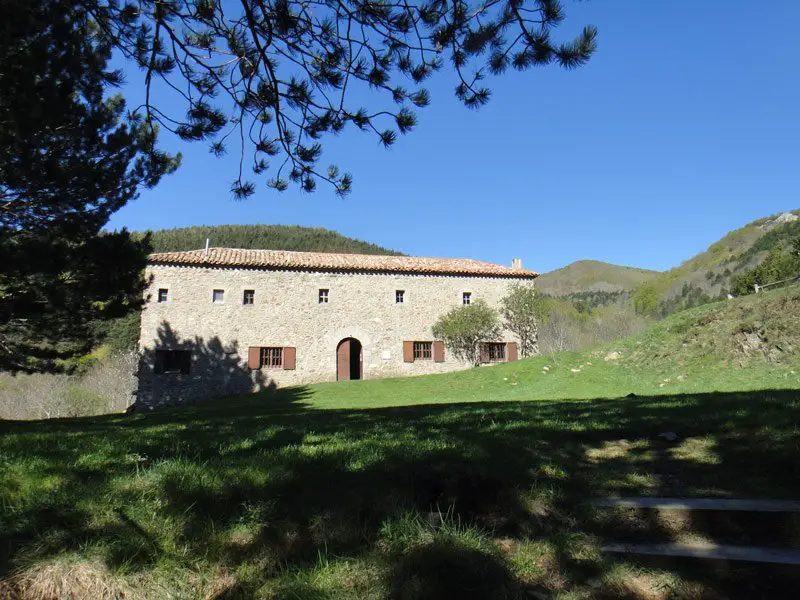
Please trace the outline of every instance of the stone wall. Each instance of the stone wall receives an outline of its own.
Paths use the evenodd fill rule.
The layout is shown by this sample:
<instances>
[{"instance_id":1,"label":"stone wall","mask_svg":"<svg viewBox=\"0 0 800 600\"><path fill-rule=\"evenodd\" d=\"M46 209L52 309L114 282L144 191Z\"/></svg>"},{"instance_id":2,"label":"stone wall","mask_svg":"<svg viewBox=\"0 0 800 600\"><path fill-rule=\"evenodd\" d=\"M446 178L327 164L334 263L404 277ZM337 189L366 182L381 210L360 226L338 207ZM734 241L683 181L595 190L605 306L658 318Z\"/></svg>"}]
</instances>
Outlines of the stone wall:
<instances>
[{"instance_id":1,"label":"stone wall","mask_svg":"<svg viewBox=\"0 0 800 600\"><path fill-rule=\"evenodd\" d=\"M175 403L252 391L268 385L282 386L336 380L336 347L345 338L354 337L362 343L363 379L448 372L469 367L445 351L445 362L421 361L406 363L403 359L403 340L432 341L431 327L444 312L462 304L462 293L471 292L472 302L482 298L495 307L517 279L426 275L359 273L336 273L151 265L146 273L151 279L141 323L140 347L144 356L140 369L139 404L147 405ZM247 367L247 353L250 346L287 346L296 348L295 370L269 369L250 371ZM153 360L155 348L185 348L193 351L190 374L154 374ZM255 304L243 305L244 290L255 290ZM212 302L213 289L224 290L224 302ZM329 290L328 304L318 303L320 288ZM168 301L157 303L160 288L168 289ZM396 304L396 290L404 290L404 303ZM504 332L503 341L518 341L508 332Z\"/></svg>"}]
</instances>

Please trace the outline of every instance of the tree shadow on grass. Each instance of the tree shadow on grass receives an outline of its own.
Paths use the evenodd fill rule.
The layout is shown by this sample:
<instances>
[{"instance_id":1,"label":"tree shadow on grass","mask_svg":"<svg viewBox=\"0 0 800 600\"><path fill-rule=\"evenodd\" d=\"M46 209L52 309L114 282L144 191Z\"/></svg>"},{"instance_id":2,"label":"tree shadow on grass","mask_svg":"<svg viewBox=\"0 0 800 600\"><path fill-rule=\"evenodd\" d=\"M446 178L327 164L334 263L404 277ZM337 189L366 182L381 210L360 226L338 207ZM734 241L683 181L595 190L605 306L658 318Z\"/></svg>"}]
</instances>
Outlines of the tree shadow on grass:
<instances>
[{"instance_id":1,"label":"tree shadow on grass","mask_svg":"<svg viewBox=\"0 0 800 600\"><path fill-rule=\"evenodd\" d=\"M587 498L614 495L656 495L800 498L797 425L800 421L800 399L795 391L689 395L565 402L487 403L362 410L312 410L306 403L310 390L298 387L272 390L254 396L142 415L31 424L0 423L0 449L9 464L36 458L33 474L59 476L60 482L47 502L29 498L0 505L0 577L14 567L89 545L116 549L102 554L109 567L138 571L161 561L177 562L203 556L209 564L229 569L259 564L265 582L288 569L312 568L321 554L357 558L380 556L387 524L403 515L445 512L462 524L489 532L495 539L546 540L551 550L549 570L568 588L586 586L605 577L618 562L574 549L596 535L632 540L638 532L670 540L675 531L656 519L604 520L585 507ZM484 598L511 598L525 591L500 554L449 548L434 542L411 546L391 560L383 585L390 598L470 597L470 590L479 590ZM680 573L703 581L714 591L731 598L792 597L794 579L750 565L720 573L702 573L702 566L680 564ZM117 515L100 526L89 526L91 510ZM680 440L672 445L656 437L665 430L678 432ZM424 595L442 584L452 596ZM172 556L169 547L186 548L187 558ZM711 531L699 520L688 525L701 533ZM238 585L237 597L246 597L248 587ZM473 580L481 572L490 589ZM591 594L609 598L599 586ZM749 579L761 585L755 596Z\"/></svg>"}]
</instances>

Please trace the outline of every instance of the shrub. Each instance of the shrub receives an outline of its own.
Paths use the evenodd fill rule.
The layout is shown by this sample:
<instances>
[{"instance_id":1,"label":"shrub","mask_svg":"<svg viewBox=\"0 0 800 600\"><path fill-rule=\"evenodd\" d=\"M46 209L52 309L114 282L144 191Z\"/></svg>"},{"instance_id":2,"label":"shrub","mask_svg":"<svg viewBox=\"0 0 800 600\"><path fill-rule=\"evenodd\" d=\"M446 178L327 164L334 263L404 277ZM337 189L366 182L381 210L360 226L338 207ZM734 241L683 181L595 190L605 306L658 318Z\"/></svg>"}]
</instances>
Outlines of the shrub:
<instances>
[{"instance_id":1,"label":"shrub","mask_svg":"<svg viewBox=\"0 0 800 600\"><path fill-rule=\"evenodd\" d=\"M456 358L472 364L476 366L480 364L479 342L498 339L500 332L498 313L483 300L478 300L472 304L454 308L439 319L432 328L433 335L437 338L443 340Z\"/></svg>"}]
</instances>

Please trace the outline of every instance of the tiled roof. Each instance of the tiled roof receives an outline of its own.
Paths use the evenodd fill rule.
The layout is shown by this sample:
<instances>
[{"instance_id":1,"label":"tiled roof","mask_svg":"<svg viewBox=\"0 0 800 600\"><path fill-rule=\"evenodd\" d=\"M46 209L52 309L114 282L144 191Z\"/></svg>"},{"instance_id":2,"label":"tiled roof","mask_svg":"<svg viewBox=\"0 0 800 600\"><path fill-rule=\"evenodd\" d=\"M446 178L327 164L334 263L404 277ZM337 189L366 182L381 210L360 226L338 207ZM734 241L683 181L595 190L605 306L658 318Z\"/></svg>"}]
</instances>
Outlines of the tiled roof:
<instances>
[{"instance_id":1,"label":"tiled roof","mask_svg":"<svg viewBox=\"0 0 800 600\"><path fill-rule=\"evenodd\" d=\"M467 259L453 259L395 256L306 252L220 248L209 248L208 253L204 250L158 253L149 255L149 264L162 264L298 270L377 272L465 275L472 275L532 279L538 276L537 272Z\"/></svg>"}]
</instances>

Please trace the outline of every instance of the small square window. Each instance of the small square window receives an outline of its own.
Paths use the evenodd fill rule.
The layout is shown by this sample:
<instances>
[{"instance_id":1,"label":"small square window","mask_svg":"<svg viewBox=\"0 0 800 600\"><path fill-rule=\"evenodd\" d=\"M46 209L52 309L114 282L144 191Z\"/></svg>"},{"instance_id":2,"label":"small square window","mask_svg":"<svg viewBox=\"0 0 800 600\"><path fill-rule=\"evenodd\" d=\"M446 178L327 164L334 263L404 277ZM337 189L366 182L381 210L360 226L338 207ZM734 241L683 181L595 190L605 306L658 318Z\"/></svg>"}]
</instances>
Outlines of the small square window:
<instances>
[{"instance_id":1,"label":"small square window","mask_svg":"<svg viewBox=\"0 0 800 600\"><path fill-rule=\"evenodd\" d=\"M220 289L214 289L213 292L213 302L216 303L220 303L224 302L224 290Z\"/></svg>"},{"instance_id":2,"label":"small square window","mask_svg":"<svg viewBox=\"0 0 800 600\"><path fill-rule=\"evenodd\" d=\"M399 304L403 304L404 302L404 290L396 290L396 303Z\"/></svg>"},{"instance_id":3,"label":"small square window","mask_svg":"<svg viewBox=\"0 0 800 600\"><path fill-rule=\"evenodd\" d=\"M464 305L470 305L471 303L471 292L463 292L462 299L463 306Z\"/></svg>"},{"instance_id":4,"label":"small square window","mask_svg":"<svg viewBox=\"0 0 800 600\"><path fill-rule=\"evenodd\" d=\"M243 305L254 305L255 292L254 290L244 290L243 297Z\"/></svg>"},{"instance_id":5,"label":"small square window","mask_svg":"<svg viewBox=\"0 0 800 600\"><path fill-rule=\"evenodd\" d=\"M160 288L158 291L158 302L160 303L167 302L168 300L168 289L164 288Z\"/></svg>"},{"instance_id":6,"label":"small square window","mask_svg":"<svg viewBox=\"0 0 800 600\"><path fill-rule=\"evenodd\" d=\"M320 289L319 292L319 304L327 304L329 299L329 290L327 289Z\"/></svg>"},{"instance_id":7,"label":"small square window","mask_svg":"<svg viewBox=\"0 0 800 600\"><path fill-rule=\"evenodd\" d=\"M283 347L263 347L261 350L261 359L260 361L261 367L276 368L281 368L283 365Z\"/></svg>"},{"instance_id":8,"label":"small square window","mask_svg":"<svg viewBox=\"0 0 800 600\"><path fill-rule=\"evenodd\" d=\"M432 342L414 342L413 345L414 360L432 360L433 356L432 348L433 344Z\"/></svg>"}]
</instances>

